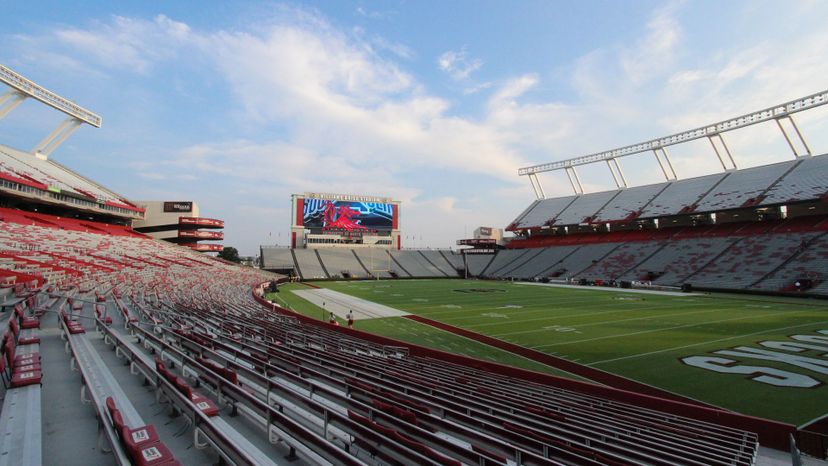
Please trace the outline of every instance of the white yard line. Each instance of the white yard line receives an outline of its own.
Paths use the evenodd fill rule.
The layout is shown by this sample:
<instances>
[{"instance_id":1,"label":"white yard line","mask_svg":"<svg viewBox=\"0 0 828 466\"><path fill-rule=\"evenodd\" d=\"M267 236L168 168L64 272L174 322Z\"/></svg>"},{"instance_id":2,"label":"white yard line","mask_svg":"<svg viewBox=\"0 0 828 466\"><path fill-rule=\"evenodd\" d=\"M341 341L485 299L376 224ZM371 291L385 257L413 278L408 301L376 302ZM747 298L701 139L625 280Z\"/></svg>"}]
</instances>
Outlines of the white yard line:
<instances>
[{"instance_id":1,"label":"white yard line","mask_svg":"<svg viewBox=\"0 0 828 466\"><path fill-rule=\"evenodd\" d=\"M660 314L652 316L648 316L606 321L595 322L584 324L567 324L567 326L577 329L594 326L617 323L633 321L665 318L679 316L716 312L722 312L721 308L709 308L699 311L682 312L666 314ZM498 338L506 336L548 331L546 328L539 328L530 330L512 332L500 334L491 334L491 336ZM561 322L555 321L556 325Z\"/></svg>"},{"instance_id":2,"label":"white yard line","mask_svg":"<svg viewBox=\"0 0 828 466\"><path fill-rule=\"evenodd\" d=\"M575 289L586 291L598 291L621 292L671 296L704 296L700 293L677 292L639 289L592 286L568 285L563 284L528 282L514 282L513 285L531 285Z\"/></svg>"},{"instance_id":3,"label":"white yard line","mask_svg":"<svg viewBox=\"0 0 828 466\"><path fill-rule=\"evenodd\" d=\"M501 321L481 324L465 325L463 327L471 330L475 330L481 327L485 327L503 325L506 321L510 324L516 324L543 321L549 321L550 318L559 319L585 317L607 314L631 312L657 312L666 309L676 308L674 304L663 306L654 306L641 309L616 309L608 311L602 311L587 313L568 314L557 316L551 316L548 314L543 317L528 319ZM709 305L709 303L698 303L700 304L685 305L682 307L689 308L704 305ZM457 319L441 319L442 322L449 323ZM479 320L480 316L476 314L475 318ZM516 314L511 311L510 315ZM545 312L549 312L548 308Z\"/></svg>"},{"instance_id":4,"label":"white yard line","mask_svg":"<svg viewBox=\"0 0 828 466\"><path fill-rule=\"evenodd\" d=\"M756 332L701 342L658 350L605 360L585 364L590 366L622 360L630 359L681 349L725 341L779 331L814 325L828 324L828 321L818 321L820 322L815 322L791 326L768 329Z\"/></svg>"},{"instance_id":5,"label":"white yard line","mask_svg":"<svg viewBox=\"0 0 828 466\"><path fill-rule=\"evenodd\" d=\"M649 333L686 328L739 320L754 319L758 317L767 317L788 314L795 314L813 311L809 310L807 311L787 311L743 317L701 322L670 327L665 327L622 334L618 334L579 340L537 346L531 347L535 349L566 345L607 339L618 338Z\"/></svg>"},{"instance_id":6,"label":"white yard line","mask_svg":"<svg viewBox=\"0 0 828 466\"><path fill-rule=\"evenodd\" d=\"M293 290L292 292L302 298L324 309L327 313L332 312L339 317L345 319L349 311L353 311L355 320L363 320L376 318L393 317L401 317L409 314L409 313L360 298L328 289L308 289L304 290ZM329 316L326 313L325 318Z\"/></svg>"}]
</instances>

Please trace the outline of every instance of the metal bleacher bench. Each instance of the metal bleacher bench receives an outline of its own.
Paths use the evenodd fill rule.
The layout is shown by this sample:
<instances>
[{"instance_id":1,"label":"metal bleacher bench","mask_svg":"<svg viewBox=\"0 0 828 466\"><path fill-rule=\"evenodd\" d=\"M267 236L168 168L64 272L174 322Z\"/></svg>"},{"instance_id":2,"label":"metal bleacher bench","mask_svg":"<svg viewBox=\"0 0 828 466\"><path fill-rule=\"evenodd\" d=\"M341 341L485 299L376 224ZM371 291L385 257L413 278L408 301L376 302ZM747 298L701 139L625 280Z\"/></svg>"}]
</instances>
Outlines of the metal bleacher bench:
<instances>
[{"instance_id":1,"label":"metal bleacher bench","mask_svg":"<svg viewBox=\"0 0 828 466\"><path fill-rule=\"evenodd\" d=\"M107 439L116 463L120 465L131 465L130 461L126 451L120 444L116 430L107 412L106 399L112 396L128 426L141 426L145 425L140 415L136 410L98 353L92 346L85 333L73 335L67 333L67 344L74 358L72 362L76 363L82 376L81 398L83 402L92 403L94 407L101 426L101 432Z\"/></svg>"},{"instance_id":2,"label":"metal bleacher bench","mask_svg":"<svg viewBox=\"0 0 828 466\"><path fill-rule=\"evenodd\" d=\"M200 444L195 446L203 447L209 444L227 461L231 464L254 464L266 466L278 464L223 419L219 416L201 419L196 428L196 440L204 440L207 444ZM131 362L131 372L135 374L140 372L152 384L155 378L153 358L144 352L139 345L130 341L131 336L126 336L111 327L103 327L106 338L105 343L115 345L116 354L125 356ZM154 348L160 354L162 348Z\"/></svg>"},{"instance_id":3,"label":"metal bleacher bench","mask_svg":"<svg viewBox=\"0 0 828 466\"><path fill-rule=\"evenodd\" d=\"M42 436L41 427L41 385L39 383L16 388L8 388L5 393L5 397L0 415L0 466L37 466L42 464L41 440ZM39 344L30 344L17 347L18 354L22 355L39 352ZM12 320L17 317L12 315Z\"/></svg>"},{"instance_id":4,"label":"metal bleacher bench","mask_svg":"<svg viewBox=\"0 0 828 466\"><path fill-rule=\"evenodd\" d=\"M33 466L42 464L41 455L41 386L38 384L7 390L0 418L0 466Z\"/></svg>"}]
</instances>

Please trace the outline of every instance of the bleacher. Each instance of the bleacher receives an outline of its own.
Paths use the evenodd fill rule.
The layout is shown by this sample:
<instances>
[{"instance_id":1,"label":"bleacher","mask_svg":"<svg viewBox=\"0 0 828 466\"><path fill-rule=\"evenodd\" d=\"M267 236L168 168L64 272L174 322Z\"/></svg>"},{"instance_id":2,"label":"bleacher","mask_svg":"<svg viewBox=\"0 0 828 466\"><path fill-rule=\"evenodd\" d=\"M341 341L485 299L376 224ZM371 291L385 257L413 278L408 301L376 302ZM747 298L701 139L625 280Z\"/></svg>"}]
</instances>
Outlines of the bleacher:
<instances>
[{"instance_id":1,"label":"bleacher","mask_svg":"<svg viewBox=\"0 0 828 466\"><path fill-rule=\"evenodd\" d=\"M668 217L696 213L712 213L742 208L776 205L822 199L828 192L828 176L823 171L828 162L828 156L820 155L750 168L636 187L548 199L536 200L506 228L510 231L536 229L546 226L572 226L585 223L608 223Z\"/></svg>"},{"instance_id":2,"label":"bleacher","mask_svg":"<svg viewBox=\"0 0 828 466\"><path fill-rule=\"evenodd\" d=\"M408 276L417 278L434 277L446 277L445 273L427 260L418 250L392 250L390 253L394 261Z\"/></svg>"},{"instance_id":3,"label":"bleacher","mask_svg":"<svg viewBox=\"0 0 828 466\"><path fill-rule=\"evenodd\" d=\"M595 215L594 222L609 222L626 221L634 219L640 216L643 209L668 186L668 182L624 189L616 196L600 211Z\"/></svg>"},{"instance_id":4,"label":"bleacher","mask_svg":"<svg viewBox=\"0 0 828 466\"><path fill-rule=\"evenodd\" d=\"M824 236L827 226L823 215L761 222L735 222L716 225L596 234L588 233L540 237L513 242L510 249L499 251L491 260L492 264L512 264L493 272L493 266L473 276L530 280L548 278L562 278L603 282L618 281L644 281L659 285L678 286L689 283L696 287L734 290L749 289L778 292L796 292L816 294L828 293L826 257ZM809 286L793 287L796 281L807 281Z\"/></svg>"},{"instance_id":5,"label":"bleacher","mask_svg":"<svg viewBox=\"0 0 828 466\"><path fill-rule=\"evenodd\" d=\"M51 160L38 158L33 153L20 151L0 144L0 183L4 183L3 187L25 191L82 207L98 208L114 214L125 214L131 216L144 210L126 200L121 196Z\"/></svg>"},{"instance_id":6,"label":"bleacher","mask_svg":"<svg viewBox=\"0 0 828 466\"><path fill-rule=\"evenodd\" d=\"M294 269L295 267L293 256L290 249L286 247L262 247L261 249L262 263L265 264L266 268L276 270L283 270Z\"/></svg>"},{"instance_id":7,"label":"bleacher","mask_svg":"<svg viewBox=\"0 0 828 466\"><path fill-rule=\"evenodd\" d=\"M319 258L324 265L331 278L341 278L347 275L353 278L366 278L368 273L359 262L351 249L329 248L321 248L316 250L318 251Z\"/></svg>"},{"instance_id":8,"label":"bleacher","mask_svg":"<svg viewBox=\"0 0 828 466\"><path fill-rule=\"evenodd\" d=\"M635 242L623 243L608 254L599 261L578 274L579 278L585 278L589 280L618 280L627 272L657 252L663 246L662 242L654 241L649 242Z\"/></svg>"},{"instance_id":9,"label":"bleacher","mask_svg":"<svg viewBox=\"0 0 828 466\"><path fill-rule=\"evenodd\" d=\"M24 318L43 306L48 292L64 294L51 299L51 308L64 307L60 324L101 430L114 459L122 455L129 459L152 447L153 455L183 464L224 461L229 464L280 464L279 457L296 458L303 464L529 464L754 464L758 449L757 436L732 427L653 410L612 397L612 390L585 384L498 371L495 366L477 367L443 359L436 353L379 343L360 334L301 320L254 300L251 285L269 282L274 276L256 270L236 268L185 249L137 236L60 229L61 220L38 215L34 226L0 222L0 236L4 249L13 253L36 252L38 264L29 271L36 274L54 265L79 272L65 275L60 286L44 281L37 301L20 306ZM635 248L616 242L559 245L541 250L509 251L511 260L492 261L492 255L466 255L467 268L480 272L487 268L505 274L558 266L573 270L598 265L603 258L619 270L646 253L643 238ZM434 261L450 259L442 252L405 251L400 262L422 273L442 273ZM162 420L170 414L180 421L167 427ZM134 433L149 443L129 443ZM149 411L143 397L159 402ZM94 446L96 438L78 440ZM14 331L18 338L32 337Z\"/></svg>"},{"instance_id":10,"label":"bleacher","mask_svg":"<svg viewBox=\"0 0 828 466\"><path fill-rule=\"evenodd\" d=\"M462 253L445 250L440 251L440 253L449 263L452 267L454 271L460 270L465 268L464 259Z\"/></svg>"},{"instance_id":11,"label":"bleacher","mask_svg":"<svg viewBox=\"0 0 828 466\"><path fill-rule=\"evenodd\" d=\"M473 276L516 279L562 278L602 282L619 281L643 281L658 285L681 286L688 284L701 288L820 294L828 293L828 269L822 261L826 209L823 204L828 193L828 154L810 157L806 156L774 164L631 188L535 201L508 228L519 235L492 259L493 268L474 271ZM555 212L539 209L543 205L558 206ZM541 249L537 253L521 252L528 249ZM602 208L595 213L589 213L603 202Z\"/></svg>"},{"instance_id":12,"label":"bleacher","mask_svg":"<svg viewBox=\"0 0 828 466\"><path fill-rule=\"evenodd\" d=\"M821 156L802 159L799 164L765 193L764 198L759 205L773 205L799 201L805 199L822 199L828 192L828 157Z\"/></svg>"},{"instance_id":13,"label":"bleacher","mask_svg":"<svg viewBox=\"0 0 828 466\"><path fill-rule=\"evenodd\" d=\"M296 268L303 280L322 279L330 278L329 277L320 261L315 249L293 249L292 252L295 258Z\"/></svg>"},{"instance_id":14,"label":"bleacher","mask_svg":"<svg viewBox=\"0 0 828 466\"><path fill-rule=\"evenodd\" d=\"M298 270L304 280L323 279L343 279L347 273L352 279L362 279L378 276L384 278L391 278L393 273L398 277L430 278L457 277L459 269L464 269L463 255L446 250L420 250L416 249L390 250L382 248L342 248L292 249L262 246L263 267L268 270Z\"/></svg>"},{"instance_id":15,"label":"bleacher","mask_svg":"<svg viewBox=\"0 0 828 466\"><path fill-rule=\"evenodd\" d=\"M575 200L576 196L563 197L539 200L534 202L512 223L511 228L523 228L538 227L546 225Z\"/></svg>"},{"instance_id":16,"label":"bleacher","mask_svg":"<svg viewBox=\"0 0 828 466\"><path fill-rule=\"evenodd\" d=\"M468 275L473 277L480 276L492 260L495 254L465 254L466 270Z\"/></svg>"},{"instance_id":17,"label":"bleacher","mask_svg":"<svg viewBox=\"0 0 828 466\"><path fill-rule=\"evenodd\" d=\"M799 161L793 160L784 162L729 172L727 176L702 198L697 202L695 212L713 212L757 205L762 202L765 191L771 186L786 175Z\"/></svg>"},{"instance_id":18,"label":"bleacher","mask_svg":"<svg viewBox=\"0 0 828 466\"><path fill-rule=\"evenodd\" d=\"M592 222L597 212L598 212L622 191L606 191L604 192L590 193L579 196L573 201L561 212L554 217L552 224L557 225L572 225Z\"/></svg>"}]
</instances>

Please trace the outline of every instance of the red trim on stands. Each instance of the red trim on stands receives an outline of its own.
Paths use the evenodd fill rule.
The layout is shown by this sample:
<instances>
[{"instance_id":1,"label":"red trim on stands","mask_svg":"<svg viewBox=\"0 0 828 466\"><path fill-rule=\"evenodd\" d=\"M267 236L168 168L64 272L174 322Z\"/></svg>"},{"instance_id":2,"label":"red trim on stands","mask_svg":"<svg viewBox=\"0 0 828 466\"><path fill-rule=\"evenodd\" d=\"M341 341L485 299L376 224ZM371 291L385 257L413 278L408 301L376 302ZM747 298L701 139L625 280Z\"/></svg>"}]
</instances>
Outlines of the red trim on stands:
<instances>
[{"instance_id":1,"label":"red trim on stands","mask_svg":"<svg viewBox=\"0 0 828 466\"><path fill-rule=\"evenodd\" d=\"M82 272L55 264L53 264L36 260L25 257L28 254L38 254L42 253L48 255L48 253L44 253L41 251L26 251L28 252L20 251L16 251L12 253L6 252L0 252L0 257L10 258L30 265L34 265L41 268L46 268L57 271L62 271L72 276L83 276Z\"/></svg>"},{"instance_id":2,"label":"red trim on stands","mask_svg":"<svg viewBox=\"0 0 828 466\"><path fill-rule=\"evenodd\" d=\"M91 193L85 190L75 187L71 188L78 193L79 193L88 198L92 201L95 202L97 199L97 197Z\"/></svg>"},{"instance_id":3,"label":"red trim on stands","mask_svg":"<svg viewBox=\"0 0 828 466\"><path fill-rule=\"evenodd\" d=\"M41 251L37 251L38 254L44 254L58 259L67 261L90 267L99 270L107 272L115 272L118 270L97 264L79 259L72 258L61 254L51 252Z\"/></svg>"},{"instance_id":4,"label":"red trim on stands","mask_svg":"<svg viewBox=\"0 0 828 466\"><path fill-rule=\"evenodd\" d=\"M128 226L108 224L104 223L61 217L34 212L5 208L0 208L0 221L3 221L25 225L35 225L47 228L60 229L74 231L81 231L94 234L101 234L117 236L124 236L142 238L147 238L147 236L134 231Z\"/></svg>"},{"instance_id":5,"label":"red trim on stands","mask_svg":"<svg viewBox=\"0 0 828 466\"><path fill-rule=\"evenodd\" d=\"M35 280L36 284L36 288L42 286L45 282L44 278L39 276L17 272L12 271L4 269L0 269L0 277L15 277L15 283L29 283Z\"/></svg>"},{"instance_id":6,"label":"red trim on stands","mask_svg":"<svg viewBox=\"0 0 828 466\"><path fill-rule=\"evenodd\" d=\"M398 228L398 207L400 207L396 204L392 204L392 230L397 230Z\"/></svg>"},{"instance_id":7,"label":"red trim on stands","mask_svg":"<svg viewBox=\"0 0 828 466\"><path fill-rule=\"evenodd\" d=\"M122 256L132 260L145 263L149 265L155 266L157 267L168 268L168 266L164 264L161 264L153 262L140 258L125 254Z\"/></svg>"},{"instance_id":8,"label":"red trim on stands","mask_svg":"<svg viewBox=\"0 0 828 466\"><path fill-rule=\"evenodd\" d=\"M24 178L4 172L0 172L0 178L5 180L24 185L32 187L44 191L48 189L48 186L44 184L39 182L31 181L28 179Z\"/></svg>"}]
</instances>

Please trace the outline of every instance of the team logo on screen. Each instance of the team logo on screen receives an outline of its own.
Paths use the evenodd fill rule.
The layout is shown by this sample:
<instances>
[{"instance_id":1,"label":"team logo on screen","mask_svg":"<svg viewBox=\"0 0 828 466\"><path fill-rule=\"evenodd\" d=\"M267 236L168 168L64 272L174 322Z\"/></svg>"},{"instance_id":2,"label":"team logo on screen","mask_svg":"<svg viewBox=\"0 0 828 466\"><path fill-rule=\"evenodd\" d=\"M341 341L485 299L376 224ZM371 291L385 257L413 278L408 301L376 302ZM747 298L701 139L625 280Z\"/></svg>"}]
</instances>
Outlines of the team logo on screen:
<instances>
[{"instance_id":1,"label":"team logo on screen","mask_svg":"<svg viewBox=\"0 0 828 466\"><path fill-rule=\"evenodd\" d=\"M388 230L392 229L393 213L393 206L389 204L364 202L336 201L312 199L305 199L303 216L304 220L304 226L311 228L320 228L325 231L333 230L344 231L364 231Z\"/></svg>"}]
</instances>

